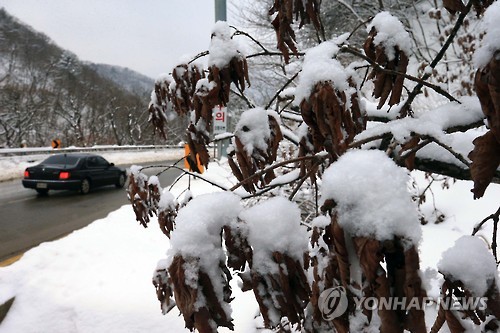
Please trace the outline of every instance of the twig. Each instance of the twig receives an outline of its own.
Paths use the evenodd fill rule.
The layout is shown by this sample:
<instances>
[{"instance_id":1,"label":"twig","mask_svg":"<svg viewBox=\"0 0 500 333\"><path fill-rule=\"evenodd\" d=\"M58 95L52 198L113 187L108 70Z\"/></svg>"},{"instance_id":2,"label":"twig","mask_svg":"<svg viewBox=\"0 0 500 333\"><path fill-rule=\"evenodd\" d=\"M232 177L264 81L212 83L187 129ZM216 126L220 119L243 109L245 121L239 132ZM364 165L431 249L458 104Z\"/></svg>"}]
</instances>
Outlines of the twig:
<instances>
[{"instance_id":1,"label":"twig","mask_svg":"<svg viewBox=\"0 0 500 333\"><path fill-rule=\"evenodd\" d=\"M290 184L297 181L297 179L294 179L284 183L277 183L273 185L269 186L266 187L257 192L246 196L242 196L241 199L244 200L260 196L278 187Z\"/></svg>"},{"instance_id":2,"label":"twig","mask_svg":"<svg viewBox=\"0 0 500 333\"><path fill-rule=\"evenodd\" d=\"M363 144L371 142L377 140L386 138L391 136L392 135L388 132L389 133L385 133L377 135L363 139L356 141L353 142L348 145L348 148L358 148L362 146Z\"/></svg>"},{"instance_id":3,"label":"twig","mask_svg":"<svg viewBox=\"0 0 500 333\"><path fill-rule=\"evenodd\" d=\"M474 227L472 234L472 236L476 235L476 234L483 226L483 225L491 219L491 220L496 221L498 222L500 218L500 206L497 211L493 214L490 215L485 218Z\"/></svg>"},{"instance_id":4,"label":"twig","mask_svg":"<svg viewBox=\"0 0 500 333\"><path fill-rule=\"evenodd\" d=\"M427 139L421 142L416 146L411 149L406 151L402 154L399 156L400 160L404 160L410 155L417 152L417 151L421 149L432 142L431 140Z\"/></svg>"},{"instance_id":5,"label":"twig","mask_svg":"<svg viewBox=\"0 0 500 333\"><path fill-rule=\"evenodd\" d=\"M498 225L500 218L500 206L497 211L484 219L478 224L474 227L472 234L474 236L481 229L484 224L490 220L493 220L493 229L492 242L492 246L491 244L493 254L496 262L498 265L497 250L497 237Z\"/></svg>"},{"instance_id":6,"label":"twig","mask_svg":"<svg viewBox=\"0 0 500 333\"><path fill-rule=\"evenodd\" d=\"M246 56L247 59L256 57L261 56L283 56L283 53L279 52L263 51L265 52L260 52L249 55ZM298 52L293 54L296 56L303 56L306 54L303 52Z\"/></svg>"},{"instance_id":7,"label":"twig","mask_svg":"<svg viewBox=\"0 0 500 333\"><path fill-rule=\"evenodd\" d=\"M234 91L234 89L230 89L232 93L239 97L240 98L246 103L249 108L255 108L255 106L248 98L243 92L239 86L240 85L234 85L237 87L238 91L239 92Z\"/></svg>"},{"instance_id":8,"label":"twig","mask_svg":"<svg viewBox=\"0 0 500 333\"><path fill-rule=\"evenodd\" d=\"M373 17L368 20L369 21L364 21L354 9L353 7L346 3L342 0L338 0L338 3L342 5L350 11L356 18L361 24L359 25L366 25L366 23L373 19ZM349 37L356 31L358 27L351 33L351 34Z\"/></svg>"},{"instance_id":9,"label":"twig","mask_svg":"<svg viewBox=\"0 0 500 333\"><path fill-rule=\"evenodd\" d=\"M158 166L150 166L142 168L141 170L149 168L161 167L165 168L165 169L161 171L158 175L170 169L176 169L181 171L185 174L193 176L212 185L221 189L225 191L229 190L228 189L209 180L203 177L199 174L190 172L182 168L175 165L163 166L165 165L162 165Z\"/></svg>"},{"instance_id":10,"label":"twig","mask_svg":"<svg viewBox=\"0 0 500 333\"><path fill-rule=\"evenodd\" d=\"M434 69L443 57L456 36L459 29L462 25L466 16L467 16L472 7L474 0L469 0L466 6L464 11L460 13L458 18L451 32L443 46L429 66ZM409 95L407 101L403 106L401 110L401 116L404 117L411 113L410 106L413 102L413 101L420 92L424 84L421 82L425 82L431 75L430 71L423 75L421 79L422 81L417 84Z\"/></svg>"},{"instance_id":11,"label":"twig","mask_svg":"<svg viewBox=\"0 0 500 333\"><path fill-rule=\"evenodd\" d=\"M318 167L320 163L316 162L316 164L315 162L309 171L308 171L306 175L305 175L301 178L296 186L293 190L288 199L289 199L291 202L293 198L299 190L302 185L307 179L311 177L311 175L317 171L317 167Z\"/></svg>"},{"instance_id":12,"label":"twig","mask_svg":"<svg viewBox=\"0 0 500 333\"><path fill-rule=\"evenodd\" d=\"M189 64L193 63L193 62L202 57L209 55L209 51L208 50L206 51L200 52L200 53L196 55L193 59L192 59L187 63Z\"/></svg>"},{"instance_id":13,"label":"twig","mask_svg":"<svg viewBox=\"0 0 500 333\"><path fill-rule=\"evenodd\" d=\"M277 92L269 102L266 106L265 109L269 109L271 105L274 101L279 95L287 86L293 82L300 72L301 71L299 71L290 78Z\"/></svg>"},{"instance_id":14,"label":"twig","mask_svg":"<svg viewBox=\"0 0 500 333\"><path fill-rule=\"evenodd\" d=\"M448 151L449 152L457 159L461 162L468 167L470 167L470 162L465 159L462 155L456 152L449 146L441 142L437 139L433 137L427 136L423 137L437 144Z\"/></svg>"},{"instance_id":15,"label":"twig","mask_svg":"<svg viewBox=\"0 0 500 333\"><path fill-rule=\"evenodd\" d=\"M254 37L247 33L238 29L235 27L231 25L230 27L236 30L234 34L235 35L242 35L247 37L253 41L256 44L265 52L270 52L267 48L262 45L263 44L254 38Z\"/></svg>"}]
</instances>

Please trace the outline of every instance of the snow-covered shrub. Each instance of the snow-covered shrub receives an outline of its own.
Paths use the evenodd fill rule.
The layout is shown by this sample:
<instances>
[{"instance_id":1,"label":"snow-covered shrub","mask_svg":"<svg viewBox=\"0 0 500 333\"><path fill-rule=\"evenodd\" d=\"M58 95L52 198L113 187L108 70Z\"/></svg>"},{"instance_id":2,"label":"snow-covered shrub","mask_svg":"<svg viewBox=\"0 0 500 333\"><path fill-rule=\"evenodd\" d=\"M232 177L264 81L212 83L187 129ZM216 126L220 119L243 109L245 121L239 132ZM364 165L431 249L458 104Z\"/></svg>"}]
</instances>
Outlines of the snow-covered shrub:
<instances>
[{"instance_id":1,"label":"snow-covered shrub","mask_svg":"<svg viewBox=\"0 0 500 333\"><path fill-rule=\"evenodd\" d=\"M438 268L446 279L441 290L444 300L487 295L486 309L471 309L460 316L441 306L434 312L423 312L428 293L426 275L420 271L419 247L422 236L421 217L417 212L417 201L423 201L426 193L409 194L409 168L475 181L474 196L481 197L489 183L500 179L498 141L498 30L495 24L500 20L497 2L477 1L464 4L459 0L443 1L449 26L425 44L440 45L428 63L421 66L419 38L399 18L385 10L367 21L366 42L358 47L351 45L351 35L345 34L329 39L322 35L320 2L305 0L287 1L275 0L269 12L277 35L278 53L268 50L264 44L243 31L231 35L231 28L224 22L217 22L211 36L207 76L185 86L194 87L189 96L179 95L191 112L188 138L191 166L199 159L203 165L208 166L212 109L218 105L228 105L234 83L235 92L248 107L242 112L230 145L228 163L236 179L231 189L203 177L198 178L226 192L195 197L184 206L169 192L134 169L129 193L139 221L145 225L153 214L158 214L161 229L171 240L167 258L159 262L153 280L163 313L175 306L181 311L188 329L216 333L218 326L233 329L231 310L232 291L229 284L233 274L238 275L243 291L252 291L258 304L264 328L287 332L428 332L439 332L446 321L450 332L497 329L500 312L495 260L476 237L460 240L455 248L445 252ZM452 82L456 73L445 57L458 33L459 27L468 27L475 18L467 16L474 5L479 15L485 10L485 43L478 53L477 93L480 99L459 97L463 93L432 82L428 79L442 69L451 70L438 74ZM280 56L279 67L287 78L266 107L254 106L245 89L249 86L247 61L234 39L234 35L250 37L260 51L252 56ZM299 53L293 24L295 19L301 25L312 22L318 32L318 45ZM345 311L336 317L325 316L325 304L333 288L342 288L347 302ZM428 111L414 112L413 105L427 96L426 90L431 90L451 101L439 107L420 106ZM439 31L443 10L430 4L419 3L414 6L437 22ZM399 300L400 308L359 308L362 299L372 299L381 305L393 299ZM155 108L179 84L178 80L165 91L167 76L154 95ZM467 54L461 61L468 61L481 38L469 41L460 42ZM476 141L472 161L466 157L472 146L473 138L483 134ZM186 68L181 66L173 73L179 78L186 74ZM482 267L467 272L467 261ZM485 114L491 130L481 128ZM498 224L499 210L488 219ZM301 61L291 62L290 54L296 55Z\"/></svg>"}]
</instances>

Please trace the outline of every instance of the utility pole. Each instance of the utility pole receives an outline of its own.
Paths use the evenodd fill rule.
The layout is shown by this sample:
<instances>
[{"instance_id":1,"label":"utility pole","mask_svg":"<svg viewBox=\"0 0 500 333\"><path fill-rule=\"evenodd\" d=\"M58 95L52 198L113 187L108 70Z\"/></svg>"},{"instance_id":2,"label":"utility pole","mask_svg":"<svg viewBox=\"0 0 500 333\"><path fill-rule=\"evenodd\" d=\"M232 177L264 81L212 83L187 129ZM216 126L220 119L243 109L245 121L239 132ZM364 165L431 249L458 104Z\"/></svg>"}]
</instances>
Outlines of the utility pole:
<instances>
[{"instance_id":1,"label":"utility pole","mask_svg":"<svg viewBox=\"0 0 500 333\"><path fill-rule=\"evenodd\" d=\"M222 108L217 107L213 110L214 114L214 135L223 133L227 132L228 116L228 112L227 107ZM226 0L214 0L215 10L215 22L220 21L227 21L227 13ZM218 159L227 156L227 150L229 143L229 139L225 139L217 141L217 153L216 155ZM216 125L219 124L219 126Z\"/></svg>"},{"instance_id":2,"label":"utility pole","mask_svg":"<svg viewBox=\"0 0 500 333\"><path fill-rule=\"evenodd\" d=\"M226 0L214 0L215 6L215 21L227 21L227 15Z\"/></svg>"}]
</instances>

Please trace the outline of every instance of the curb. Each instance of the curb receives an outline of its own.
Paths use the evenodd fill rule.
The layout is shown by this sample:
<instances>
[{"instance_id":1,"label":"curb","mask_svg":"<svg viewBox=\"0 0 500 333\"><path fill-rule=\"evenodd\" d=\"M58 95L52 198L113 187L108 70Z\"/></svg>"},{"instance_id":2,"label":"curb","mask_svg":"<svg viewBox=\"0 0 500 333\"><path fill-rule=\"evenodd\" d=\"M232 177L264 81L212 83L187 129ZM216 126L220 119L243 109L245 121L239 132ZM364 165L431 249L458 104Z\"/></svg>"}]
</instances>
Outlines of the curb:
<instances>
[{"instance_id":1,"label":"curb","mask_svg":"<svg viewBox=\"0 0 500 333\"><path fill-rule=\"evenodd\" d=\"M10 265L16 262L22 257L24 253L22 253L17 255L6 259L2 261L0 261L0 267L5 267Z\"/></svg>"}]
</instances>

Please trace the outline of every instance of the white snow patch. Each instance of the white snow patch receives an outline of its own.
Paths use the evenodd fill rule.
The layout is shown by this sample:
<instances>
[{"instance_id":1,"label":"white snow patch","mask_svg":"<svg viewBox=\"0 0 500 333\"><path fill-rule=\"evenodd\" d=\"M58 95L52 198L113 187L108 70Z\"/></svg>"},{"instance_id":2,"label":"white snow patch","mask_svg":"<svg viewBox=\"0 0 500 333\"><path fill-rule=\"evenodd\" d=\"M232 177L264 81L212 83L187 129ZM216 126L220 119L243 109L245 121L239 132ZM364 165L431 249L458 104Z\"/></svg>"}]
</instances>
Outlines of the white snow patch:
<instances>
[{"instance_id":1,"label":"white snow patch","mask_svg":"<svg viewBox=\"0 0 500 333\"><path fill-rule=\"evenodd\" d=\"M456 241L454 245L443 253L441 259L438 264L438 270L448 278L454 281L460 280L464 285L464 287L468 289L477 297L482 297L486 292L490 284L495 282L497 278L497 269L495 259L484 241L478 237L470 236L463 236Z\"/></svg>"},{"instance_id":2,"label":"white snow patch","mask_svg":"<svg viewBox=\"0 0 500 333\"><path fill-rule=\"evenodd\" d=\"M253 258L254 268L263 274L270 273L276 273L278 269L277 265L272 258L272 253L275 252L285 253L295 260L303 261L303 255L308 249L307 228L301 225L300 211L297 205L282 197L274 197L256 205L240 213L240 218L247 223L249 232L248 240L253 249Z\"/></svg>"},{"instance_id":3,"label":"white snow patch","mask_svg":"<svg viewBox=\"0 0 500 333\"><path fill-rule=\"evenodd\" d=\"M254 149L259 149L262 151L267 151L267 142L271 135L270 126L269 128L268 112L262 108L253 108L242 113L239 121L236 126L235 134L240 140L248 154L252 155Z\"/></svg>"},{"instance_id":4,"label":"white snow patch","mask_svg":"<svg viewBox=\"0 0 500 333\"><path fill-rule=\"evenodd\" d=\"M349 74L346 68L335 58L339 51L338 40L332 40L324 42L317 46L308 50L305 55L303 64L302 71L299 75L299 81L298 85L295 89L295 95L294 104L299 105L305 99L309 97L315 85L320 82L331 82L335 89L342 91L349 95L353 93L354 89L350 87L348 82Z\"/></svg>"},{"instance_id":5,"label":"white snow patch","mask_svg":"<svg viewBox=\"0 0 500 333\"><path fill-rule=\"evenodd\" d=\"M492 58L495 52L500 50L500 2L497 1L488 7L484 14L482 22L482 27L486 34L482 42L482 46L475 52L474 57L474 63L477 68L482 68L487 65ZM500 53L497 57L497 61L500 57Z\"/></svg>"},{"instance_id":6,"label":"white snow patch","mask_svg":"<svg viewBox=\"0 0 500 333\"><path fill-rule=\"evenodd\" d=\"M351 235L373 237L379 240L391 240L396 236L403 237L417 245L421 237L421 229L415 206L407 189L407 184L409 177L406 171L399 167L381 151L372 151L354 150L343 155L325 171L323 178L321 202L323 203L328 199L332 199L336 202L339 216L339 224Z\"/></svg>"},{"instance_id":7,"label":"white snow patch","mask_svg":"<svg viewBox=\"0 0 500 333\"><path fill-rule=\"evenodd\" d=\"M239 57L244 57L238 50L238 44L231 37L231 30L227 22L221 21L217 21L212 31L212 36L209 49L209 53L208 66L215 66L221 69L229 64L232 58Z\"/></svg>"},{"instance_id":8,"label":"white snow patch","mask_svg":"<svg viewBox=\"0 0 500 333\"><path fill-rule=\"evenodd\" d=\"M389 61L393 60L395 57L395 48L397 47L407 55L411 55L411 40L410 36L400 21L396 17L392 16L389 12L385 11L386 12L381 12L376 15L368 26L366 31L370 32L371 28L375 27L377 33L373 41L374 45L381 45L385 48L385 53Z\"/></svg>"}]
</instances>

